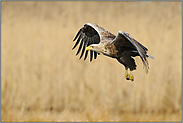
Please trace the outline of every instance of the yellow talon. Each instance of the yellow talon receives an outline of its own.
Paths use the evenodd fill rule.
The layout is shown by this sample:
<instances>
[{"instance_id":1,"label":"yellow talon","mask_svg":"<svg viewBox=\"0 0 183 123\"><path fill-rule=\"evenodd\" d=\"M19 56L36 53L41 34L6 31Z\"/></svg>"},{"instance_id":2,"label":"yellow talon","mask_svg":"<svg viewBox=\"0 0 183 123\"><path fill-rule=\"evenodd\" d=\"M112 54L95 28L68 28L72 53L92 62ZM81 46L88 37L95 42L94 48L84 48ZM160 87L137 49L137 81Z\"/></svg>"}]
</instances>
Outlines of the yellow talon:
<instances>
[{"instance_id":1,"label":"yellow talon","mask_svg":"<svg viewBox=\"0 0 183 123\"><path fill-rule=\"evenodd\" d=\"M133 76L131 71L130 70L129 80L134 81L134 76Z\"/></svg>"},{"instance_id":2,"label":"yellow talon","mask_svg":"<svg viewBox=\"0 0 183 123\"><path fill-rule=\"evenodd\" d=\"M128 68L125 73L125 77L128 81L129 79Z\"/></svg>"},{"instance_id":3,"label":"yellow talon","mask_svg":"<svg viewBox=\"0 0 183 123\"><path fill-rule=\"evenodd\" d=\"M127 81L128 80L134 81L134 75L133 77L131 70L129 75L128 73L128 68L125 73L125 77Z\"/></svg>"}]
</instances>

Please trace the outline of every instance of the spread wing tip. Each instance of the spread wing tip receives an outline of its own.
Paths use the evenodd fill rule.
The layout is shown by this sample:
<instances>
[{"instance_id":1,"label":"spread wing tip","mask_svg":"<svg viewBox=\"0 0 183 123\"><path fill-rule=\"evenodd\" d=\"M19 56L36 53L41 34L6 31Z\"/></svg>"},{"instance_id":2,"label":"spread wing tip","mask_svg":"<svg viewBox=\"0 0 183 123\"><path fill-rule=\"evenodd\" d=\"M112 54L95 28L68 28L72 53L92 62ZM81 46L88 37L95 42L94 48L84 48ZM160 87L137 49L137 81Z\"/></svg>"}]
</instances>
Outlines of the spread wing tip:
<instances>
[{"instance_id":1,"label":"spread wing tip","mask_svg":"<svg viewBox=\"0 0 183 123\"><path fill-rule=\"evenodd\" d=\"M98 26L98 25L91 23L85 23L83 27L79 30L73 40L74 41L76 41L72 49L72 50L76 48L78 45L79 47L76 54L77 56L81 51L81 54L79 58L80 60L84 55L84 59L85 61L88 55L89 55L88 52L89 51L85 51L85 47L90 45L92 44L96 44L100 43L100 31L97 30L102 29L104 28ZM92 61L92 60L97 58L97 53L96 53L92 51L90 53L90 61ZM79 44L80 41L80 46ZM85 56L84 54L85 52Z\"/></svg>"},{"instance_id":2,"label":"spread wing tip","mask_svg":"<svg viewBox=\"0 0 183 123\"><path fill-rule=\"evenodd\" d=\"M83 29L82 27L78 32L73 40L74 42L76 40L79 35L81 35L81 33Z\"/></svg>"}]
</instances>

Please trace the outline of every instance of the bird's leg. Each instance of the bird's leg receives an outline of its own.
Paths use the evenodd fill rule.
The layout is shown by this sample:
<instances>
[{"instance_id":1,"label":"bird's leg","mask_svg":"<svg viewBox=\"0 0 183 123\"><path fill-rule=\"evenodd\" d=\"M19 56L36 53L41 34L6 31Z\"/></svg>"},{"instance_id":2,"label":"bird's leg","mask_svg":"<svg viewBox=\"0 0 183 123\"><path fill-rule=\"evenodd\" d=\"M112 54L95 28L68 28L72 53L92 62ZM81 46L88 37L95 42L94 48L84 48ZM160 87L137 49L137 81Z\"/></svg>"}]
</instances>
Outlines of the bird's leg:
<instances>
[{"instance_id":1,"label":"bird's leg","mask_svg":"<svg viewBox=\"0 0 183 123\"><path fill-rule=\"evenodd\" d=\"M130 71L129 78L129 80L134 81L134 77L132 73L132 71Z\"/></svg>"},{"instance_id":2,"label":"bird's leg","mask_svg":"<svg viewBox=\"0 0 183 123\"><path fill-rule=\"evenodd\" d=\"M125 73L125 77L128 81L129 79L128 68Z\"/></svg>"},{"instance_id":3,"label":"bird's leg","mask_svg":"<svg viewBox=\"0 0 183 123\"><path fill-rule=\"evenodd\" d=\"M125 76L126 80L129 80L134 81L134 77L132 73L132 71L130 71L130 73L128 73L128 69L126 69Z\"/></svg>"}]
</instances>

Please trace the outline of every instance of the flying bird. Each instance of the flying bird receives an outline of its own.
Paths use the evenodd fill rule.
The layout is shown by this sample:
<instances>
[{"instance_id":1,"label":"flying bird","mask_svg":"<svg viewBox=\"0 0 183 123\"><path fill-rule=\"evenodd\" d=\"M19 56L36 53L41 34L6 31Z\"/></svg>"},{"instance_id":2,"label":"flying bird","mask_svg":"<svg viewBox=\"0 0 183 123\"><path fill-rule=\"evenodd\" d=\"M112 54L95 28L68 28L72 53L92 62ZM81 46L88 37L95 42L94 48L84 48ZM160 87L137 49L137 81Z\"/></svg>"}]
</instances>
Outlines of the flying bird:
<instances>
[{"instance_id":1,"label":"flying bird","mask_svg":"<svg viewBox=\"0 0 183 123\"><path fill-rule=\"evenodd\" d=\"M125 78L128 80L134 81L134 77L132 73L133 70L136 70L136 66L135 61L132 57L140 56L141 59L143 63L143 64L147 74L148 72L149 66L147 58L149 57L150 58L154 59L153 57L147 54L148 49L136 40L133 38L127 33L123 31L119 31L117 36L116 36L107 30L95 24L91 23L86 23L78 32L75 37L73 41L76 41L75 45L73 46L72 50L80 43L78 50L76 54L77 56L81 50L80 60L83 56L85 51L84 61L85 60L86 60L88 53L89 50L90 52L90 60L91 62L93 58L96 59L98 54L99 55L104 55L117 59L118 62L124 65L126 70L125 74ZM130 73L127 71L130 70Z\"/></svg>"}]
</instances>

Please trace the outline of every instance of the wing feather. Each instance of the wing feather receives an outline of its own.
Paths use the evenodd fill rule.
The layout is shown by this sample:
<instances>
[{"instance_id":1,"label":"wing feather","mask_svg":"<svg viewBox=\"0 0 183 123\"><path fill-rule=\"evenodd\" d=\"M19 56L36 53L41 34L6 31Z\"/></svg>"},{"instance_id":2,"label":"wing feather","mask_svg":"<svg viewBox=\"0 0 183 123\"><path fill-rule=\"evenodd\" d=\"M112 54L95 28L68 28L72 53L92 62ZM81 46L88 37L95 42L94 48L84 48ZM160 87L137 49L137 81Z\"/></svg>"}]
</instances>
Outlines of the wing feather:
<instances>
[{"instance_id":1,"label":"wing feather","mask_svg":"<svg viewBox=\"0 0 183 123\"><path fill-rule=\"evenodd\" d=\"M72 50L78 45L81 38L81 33L79 37L77 40L77 41L72 49Z\"/></svg>"},{"instance_id":2,"label":"wing feather","mask_svg":"<svg viewBox=\"0 0 183 123\"><path fill-rule=\"evenodd\" d=\"M92 61L93 57L93 52L94 51L90 50L90 63Z\"/></svg>"},{"instance_id":3,"label":"wing feather","mask_svg":"<svg viewBox=\"0 0 183 123\"><path fill-rule=\"evenodd\" d=\"M93 52L94 51L90 50L90 63L92 61L93 57ZM93 45L95 43L94 40L94 38L89 38L89 39Z\"/></svg>"},{"instance_id":4,"label":"wing feather","mask_svg":"<svg viewBox=\"0 0 183 123\"><path fill-rule=\"evenodd\" d=\"M80 52L82 48L82 51L79 59L80 59L83 57L84 51L85 53L84 61L87 58L88 52L84 50L86 47L92 44L99 44L102 40L102 39L106 38L110 38L114 39L115 37L115 35L114 35L107 30L95 24L90 23L86 23L77 33L73 41L77 40L73 48L72 49L72 50L76 48L78 45L80 41L80 44L78 50L76 54L77 56ZM90 61L92 61L94 55L94 59L96 59L98 54L96 52L92 51L90 53ZM86 38L86 40L82 40L85 38Z\"/></svg>"},{"instance_id":5,"label":"wing feather","mask_svg":"<svg viewBox=\"0 0 183 123\"><path fill-rule=\"evenodd\" d=\"M80 44L79 48L76 54L77 55L78 55L82 47L83 43L83 38Z\"/></svg>"},{"instance_id":6,"label":"wing feather","mask_svg":"<svg viewBox=\"0 0 183 123\"><path fill-rule=\"evenodd\" d=\"M83 40L84 42L83 48L79 59L81 59L84 53L86 46L86 42L87 44L86 39L86 35Z\"/></svg>"},{"instance_id":7,"label":"wing feather","mask_svg":"<svg viewBox=\"0 0 183 123\"><path fill-rule=\"evenodd\" d=\"M81 33L82 29L80 29L76 35L73 41L75 41L77 38Z\"/></svg>"},{"instance_id":8,"label":"wing feather","mask_svg":"<svg viewBox=\"0 0 183 123\"><path fill-rule=\"evenodd\" d=\"M94 59L98 58L97 57L97 52L94 51Z\"/></svg>"},{"instance_id":9,"label":"wing feather","mask_svg":"<svg viewBox=\"0 0 183 123\"><path fill-rule=\"evenodd\" d=\"M98 26L97 24L88 23L84 25L89 25L90 26L98 32L99 36L100 37L96 37L101 39L98 40L101 40L105 38L110 38L114 39L116 36L107 30L102 27Z\"/></svg>"},{"instance_id":10,"label":"wing feather","mask_svg":"<svg viewBox=\"0 0 183 123\"><path fill-rule=\"evenodd\" d=\"M85 60L86 60L88 53L88 49L85 53L84 61Z\"/></svg>"},{"instance_id":11,"label":"wing feather","mask_svg":"<svg viewBox=\"0 0 183 123\"><path fill-rule=\"evenodd\" d=\"M80 42L81 42L79 46L78 50L76 54L77 56L80 52L82 48L82 51L79 59L81 59L83 57L84 51L85 53L84 61L87 58L88 52L86 51L85 50L86 47L92 44L99 44L100 42L101 32L102 34L101 30L105 31L104 30L106 29L102 29L104 28L98 26L98 25L90 23L88 23L84 25L85 26L81 28L77 33L73 41L75 41L77 38L77 40L73 48L71 49L75 49L76 47L79 43ZM92 50L90 53L90 60L91 62L93 58L93 54L94 54L94 58L96 59L97 57L97 53L93 53L93 52Z\"/></svg>"},{"instance_id":12,"label":"wing feather","mask_svg":"<svg viewBox=\"0 0 183 123\"><path fill-rule=\"evenodd\" d=\"M146 70L146 73L148 73L149 66L148 65L148 60L146 58L147 50L149 50L133 38L127 33L123 31L119 31L117 36L113 41L112 43L118 48L119 47L127 47L133 49L135 48L137 51L141 59Z\"/></svg>"}]
</instances>

